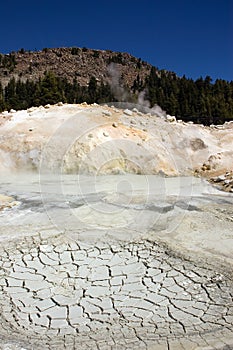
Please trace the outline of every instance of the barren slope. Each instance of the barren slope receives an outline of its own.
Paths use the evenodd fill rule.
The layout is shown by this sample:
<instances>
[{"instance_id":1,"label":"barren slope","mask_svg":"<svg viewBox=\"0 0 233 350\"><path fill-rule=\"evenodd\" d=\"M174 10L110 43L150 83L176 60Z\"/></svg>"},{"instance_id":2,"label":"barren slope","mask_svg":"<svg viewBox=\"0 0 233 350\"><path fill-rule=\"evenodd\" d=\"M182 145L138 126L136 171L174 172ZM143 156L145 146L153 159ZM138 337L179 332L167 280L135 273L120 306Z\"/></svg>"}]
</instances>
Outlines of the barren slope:
<instances>
[{"instance_id":1,"label":"barren slope","mask_svg":"<svg viewBox=\"0 0 233 350\"><path fill-rule=\"evenodd\" d=\"M134 109L135 111L123 110L112 107L95 105L88 105L84 104L78 105L59 104L52 106L40 107L11 113L3 112L0 116L0 134L1 138L0 151L0 165L1 171L26 171L30 170L55 171L59 169L64 173L108 174L121 173L156 174L160 172L169 175L190 175L196 170L205 175L212 176L231 169L233 156L233 123L227 123L220 127L205 127L175 120L169 116L159 117L155 115L143 114Z\"/></svg>"}]
</instances>

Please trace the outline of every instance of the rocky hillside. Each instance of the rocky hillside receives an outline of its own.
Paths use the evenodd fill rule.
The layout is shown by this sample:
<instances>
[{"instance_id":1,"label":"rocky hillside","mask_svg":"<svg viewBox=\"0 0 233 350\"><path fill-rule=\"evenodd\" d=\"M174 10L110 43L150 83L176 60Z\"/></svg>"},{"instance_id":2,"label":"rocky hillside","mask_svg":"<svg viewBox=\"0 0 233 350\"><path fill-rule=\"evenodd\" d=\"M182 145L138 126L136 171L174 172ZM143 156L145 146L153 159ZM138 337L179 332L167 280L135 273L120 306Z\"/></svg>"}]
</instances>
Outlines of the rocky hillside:
<instances>
[{"instance_id":1,"label":"rocky hillside","mask_svg":"<svg viewBox=\"0 0 233 350\"><path fill-rule=\"evenodd\" d=\"M113 101L139 102L142 94L148 106L152 107L158 105L168 113L180 119L206 125L217 124L223 124L227 121L233 120L233 83L218 78L214 83L209 76L195 80L184 77L180 78L173 72L161 70L127 53L72 47L74 48L63 48L45 49L41 51L29 52L22 49L17 52L13 52L7 55L0 55L0 111L13 109L18 110L27 109L31 107L49 104L55 104L61 101L65 103L79 103L86 102L90 104L95 103L100 104Z\"/></svg>"},{"instance_id":2,"label":"rocky hillside","mask_svg":"<svg viewBox=\"0 0 233 350\"><path fill-rule=\"evenodd\" d=\"M0 55L0 77L3 87L7 85L11 78L15 77L16 80L20 79L23 81L29 80L36 81L43 76L46 71L54 72L58 77L67 78L70 83L75 77L81 86L87 86L91 77L95 77L97 81L101 81L105 84L109 82L112 83L120 81L122 85L132 86L134 81L138 75L143 82L150 72L151 65L127 53L123 53L100 50L94 50L83 48L55 48L51 49L44 49L41 51L30 52L22 49L18 52L13 52L8 55Z\"/></svg>"}]
</instances>

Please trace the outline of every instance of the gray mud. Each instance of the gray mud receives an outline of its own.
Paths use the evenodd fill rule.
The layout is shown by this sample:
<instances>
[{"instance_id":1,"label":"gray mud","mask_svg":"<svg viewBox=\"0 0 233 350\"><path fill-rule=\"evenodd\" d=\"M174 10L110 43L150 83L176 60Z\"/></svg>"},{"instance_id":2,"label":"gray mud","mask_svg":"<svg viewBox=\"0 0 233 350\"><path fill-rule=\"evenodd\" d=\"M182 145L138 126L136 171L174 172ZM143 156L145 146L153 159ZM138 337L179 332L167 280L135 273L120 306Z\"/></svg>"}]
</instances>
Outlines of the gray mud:
<instances>
[{"instance_id":1,"label":"gray mud","mask_svg":"<svg viewBox=\"0 0 233 350\"><path fill-rule=\"evenodd\" d=\"M0 237L1 241L0 276L0 349L26 350L53 349L151 349L230 349L233 344L233 283L232 279L233 215L233 195L220 192L198 178L168 178L153 176L111 176L93 177L61 175L35 177L25 175L1 180L0 193L14 197L21 204L0 212Z\"/></svg>"}]
</instances>

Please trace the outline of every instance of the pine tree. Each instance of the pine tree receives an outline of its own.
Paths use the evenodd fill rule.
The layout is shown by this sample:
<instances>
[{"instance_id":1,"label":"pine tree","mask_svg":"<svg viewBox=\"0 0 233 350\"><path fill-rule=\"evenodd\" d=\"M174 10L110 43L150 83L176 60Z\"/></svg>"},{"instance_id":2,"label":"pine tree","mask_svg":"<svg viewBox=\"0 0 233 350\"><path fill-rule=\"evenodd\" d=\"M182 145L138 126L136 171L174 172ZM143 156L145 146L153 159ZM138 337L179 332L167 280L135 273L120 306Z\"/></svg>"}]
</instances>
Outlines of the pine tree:
<instances>
[{"instance_id":1,"label":"pine tree","mask_svg":"<svg viewBox=\"0 0 233 350\"><path fill-rule=\"evenodd\" d=\"M91 103L96 102L97 100L98 95L97 92L97 82L96 78L92 76L90 79L88 87L88 95L89 93L88 102Z\"/></svg>"},{"instance_id":2,"label":"pine tree","mask_svg":"<svg viewBox=\"0 0 233 350\"><path fill-rule=\"evenodd\" d=\"M4 110L5 109L5 105L3 91L2 84L0 81L0 112Z\"/></svg>"},{"instance_id":3,"label":"pine tree","mask_svg":"<svg viewBox=\"0 0 233 350\"><path fill-rule=\"evenodd\" d=\"M152 67L150 73L149 77L148 78L146 86L147 88L147 97L150 103L151 107L153 107L157 102L158 104L156 96L156 91L159 86L159 79L155 67Z\"/></svg>"},{"instance_id":4,"label":"pine tree","mask_svg":"<svg viewBox=\"0 0 233 350\"><path fill-rule=\"evenodd\" d=\"M58 80L53 72L46 72L44 77L41 81L40 87L41 97L41 104L45 105L46 104L51 104L56 103L62 100L62 91L59 90Z\"/></svg>"}]
</instances>

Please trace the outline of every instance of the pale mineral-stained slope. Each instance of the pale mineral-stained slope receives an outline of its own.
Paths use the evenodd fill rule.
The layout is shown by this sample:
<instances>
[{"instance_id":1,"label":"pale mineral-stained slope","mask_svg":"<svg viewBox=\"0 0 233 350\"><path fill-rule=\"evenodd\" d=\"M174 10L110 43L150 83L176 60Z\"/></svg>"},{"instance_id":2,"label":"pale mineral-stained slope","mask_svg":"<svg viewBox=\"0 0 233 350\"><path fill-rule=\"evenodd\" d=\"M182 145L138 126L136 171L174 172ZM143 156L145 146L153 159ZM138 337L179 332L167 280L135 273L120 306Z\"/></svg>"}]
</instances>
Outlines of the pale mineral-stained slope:
<instances>
[{"instance_id":1,"label":"pale mineral-stained slope","mask_svg":"<svg viewBox=\"0 0 233 350\"><path fill-rule=\"evenodd\" d=\"M105 174L124 173L155 174L160 172L169 176L178 175L190 175L197 169L211 175L224 171L231 170L233 155L233 123L227 123L222 126L205 127L175 120L169 116L161 117L155 115L143 114L136 109L132 111L105 106L83 104L79 105L59 104L53 106L37 107L24 111L3 112L0 116L0 166L1 172L8 171L12 172L33 170L48 171L55 171L60 170L65 173Z\"/></svg>"},{"instance_id":2,"label":"pale mineral-stained slope","mask_svg":"<svg viewBox=\"0 0 233 350\"><path fill-rule=\"evenodd\" d=\"M0 118L0 165L1 169L0 198L0 350L52 350L79 349L140 350L226 350L232 348L233 340L232 268L233 194L221 192L201 178L190 176L166 177L152 174L180 175L201 174L216 177L216 184L227 183L227 192L231 192L230 184L232 172L225 176L218 175L232 168L232 123L208 128L176 121L174 117L163 115L157 116L123 108L93 105L59 105L47 106L17 112L3 113Z\"/></svg>"}]
</instances>

